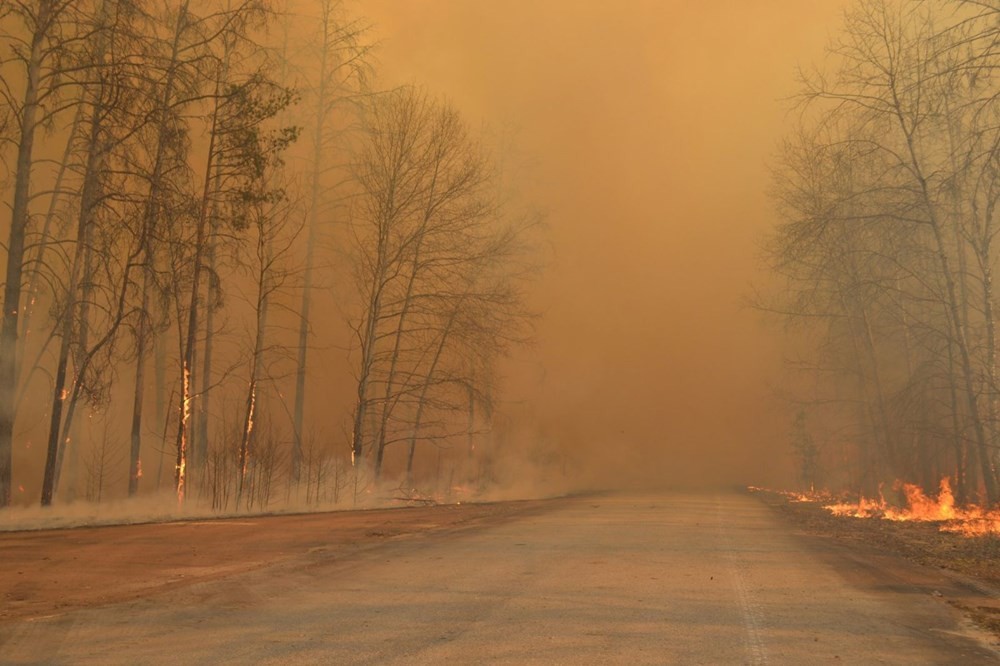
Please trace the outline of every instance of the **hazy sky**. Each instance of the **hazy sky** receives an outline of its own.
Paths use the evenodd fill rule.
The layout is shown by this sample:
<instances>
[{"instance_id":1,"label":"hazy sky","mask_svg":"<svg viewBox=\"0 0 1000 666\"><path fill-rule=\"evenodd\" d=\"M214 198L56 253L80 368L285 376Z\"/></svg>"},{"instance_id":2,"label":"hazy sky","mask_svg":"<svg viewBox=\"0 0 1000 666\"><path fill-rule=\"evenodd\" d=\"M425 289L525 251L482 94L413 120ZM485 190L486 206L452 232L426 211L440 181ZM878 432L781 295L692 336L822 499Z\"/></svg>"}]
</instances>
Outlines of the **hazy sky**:
<instances>
[{"instance_id":1,"label":"hazy sky","mask_svg":"<svg viewBox=\"0 0 1000 666\"><path fill-rule=\"evenodd\" d=\"M515 127L518 147L532 162L518 173L522 187L547 212L553 257L536 291L536 305L543 313L537 344L510 367L507 397L528 400L550 436L585 451L604 470L674 482L697 478L713 482L782 482L775 470L786 464L788 411L771 397L769 385L780 376L777 330L739 302L761 278L756 249L774 219L765 194L768 182L766 165L789 119L782 99L794 92L796 66L820 62L829 36L837 31L845 0L606 0L359 0L359 9L378 25L381 70L386 84L419 82L453 102L472 123Z\"/></svg>"}]
</instances>

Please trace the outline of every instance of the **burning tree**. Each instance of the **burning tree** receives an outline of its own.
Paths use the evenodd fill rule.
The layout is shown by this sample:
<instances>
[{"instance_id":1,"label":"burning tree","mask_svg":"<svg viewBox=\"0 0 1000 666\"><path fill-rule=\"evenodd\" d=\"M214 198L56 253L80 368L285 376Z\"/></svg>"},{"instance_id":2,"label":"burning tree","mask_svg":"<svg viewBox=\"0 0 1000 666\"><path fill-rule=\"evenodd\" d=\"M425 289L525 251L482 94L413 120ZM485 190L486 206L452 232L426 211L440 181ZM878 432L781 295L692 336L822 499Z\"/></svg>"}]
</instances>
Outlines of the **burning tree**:
<instances>
[{"instance_id":1,"label":"burning tree","mask_svg":"<svg viewBox=\"0 0 1000 666\"><path fill-rule=\"evenodd\" d=\"M308 421L307 377L315 383L317 299L352 270L365 300L352 320L360 347L351 449L378 476L392 450L411 476L422 442L474 450L489 428L498 382L495 362L524 336L528 318L521 305L527 227L503 205L493 160L453 110L412 87L372 96L367 21L352 17L339 1L179 0L151 5L130 0L0 2L0 184L10 199L3 323L0 332L0 506L9 503L15 449L19 476L32 488L35 467L42 505L73 498L84 466L107 498L119 481L129 496L171 485L180 502L192 492L210 495L215 507L264 505L281 485L291 499L305 467L307 501L340 497L349 468L313 430L337 421L328 408ZM127 442L127 450L110 456L108 442ZM148 460L155 437L159 462Z\"/></svg>"}]
</instances>

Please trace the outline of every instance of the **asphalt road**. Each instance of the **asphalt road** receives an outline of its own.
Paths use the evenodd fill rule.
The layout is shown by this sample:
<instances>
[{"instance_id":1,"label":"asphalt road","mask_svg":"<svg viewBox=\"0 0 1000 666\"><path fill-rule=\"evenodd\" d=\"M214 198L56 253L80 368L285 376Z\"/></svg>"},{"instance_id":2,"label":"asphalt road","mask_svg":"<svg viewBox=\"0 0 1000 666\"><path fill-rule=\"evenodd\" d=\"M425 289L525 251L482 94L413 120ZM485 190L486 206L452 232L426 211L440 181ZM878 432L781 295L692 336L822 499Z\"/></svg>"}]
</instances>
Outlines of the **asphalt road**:
<instances>
[{"instance_id":1,"label":"asphalt road","mask_svg":"<svg viewBox=\"0 0 1000 666\"><path fill-rule=\"evenodd\" d=\"M997 653L948 601L952 594L989 594L956 587L955 580L887 556L839 546L829 540L797 534L767 507L748 495L660 495L583 497L559 500L516 516L450 532L383 541L348 553L311 547L308 556L284 558L280 564L119 603L0 623L0 663L184 664L479 664L644 664L962 664L997 663ZM280 519L268 524L268 531L280 530Z\"/></svg>"}]
</instances>

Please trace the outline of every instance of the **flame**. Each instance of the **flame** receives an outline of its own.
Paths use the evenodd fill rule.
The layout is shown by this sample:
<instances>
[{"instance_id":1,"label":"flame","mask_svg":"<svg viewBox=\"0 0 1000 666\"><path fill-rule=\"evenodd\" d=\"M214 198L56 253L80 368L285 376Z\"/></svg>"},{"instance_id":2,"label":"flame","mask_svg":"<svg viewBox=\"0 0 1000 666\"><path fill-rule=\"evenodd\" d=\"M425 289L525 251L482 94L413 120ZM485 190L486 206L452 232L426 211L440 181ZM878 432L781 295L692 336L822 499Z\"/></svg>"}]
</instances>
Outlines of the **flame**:
<instances>
[{"instance_id":1,"label":"flame","mask_svg":"<svg viewBox=\"0 0 1000 666\"><path fill-rule=\"evenodd\" d=\"M176 489L179 506L183 505L185 494L186 468L187 426L190 418L191 410L190 379L190 369L185 361L183 368L182 380L182 391L183 389L181 416L181 432L178 455L179 461L176 467L177 475Z\"/></svg>"},{"instance_id":2,"label":"flame","mask_svg":"<svg viewBox=\"0 0 1000 666\"><path fill-rule=\"evenodd\" d=\"M190 370L185 362L183 370L183 398L182 415L183 421L186 425L189 420L191 412L190 378Z\"/></svg>"},{"instance_id":3,"label":"flame","mask_svg":"<svg viewBox=\"0 0 1000 666\"><path fill-rule=\"evenodd\" d=\"M246 430L248 438L252 432L254 427L256 400L256 389L255 382L251 384L250 393L250 406L248 412L247 426Z\"/></svg>"},{"instance_id":4,"label":"flame","mask_svg":"<svg viewBox=\"0 0 1000 666\"><path fill-rule=\"evenodd\" d=\"M254 426L256 399L256 387L255 382L250 382L250 392L246 423L242 448L242 461L241 478L245 478L247 474L249 458L249 450L250 440Z\"/></svg>"},{"instance_id":5,"label":"flame","mask_svg":"<svg viewBox=\"0 0 1000 666\"><path fill-rule=\"evenodd\" d=\"M857 502L843 502L827 504L823 507L834 515L858 518L878 518L899 522L926 522L939 523L940 531L956 533L966 536L1000 535L1000 509L988 510L976 505L961 507L956 506L949 478L944 476L939 483L939 491L936 498L928 497L918 485L898 482L893 487L903 492L906 498L907 508L897 508L887 503L880 490L878 499L861 496Z\"/></svg>"},{"instance_id":6,"label":"flame","mask_svg":"<svg viewBox=\"0 0 1000 666\"><path fill-rule=\"evenodd\" d=\"M137 479L142 478L143 474L142 469L141 459L137 459L136 473L136 477Z\"/></svg>"}]
</instances>

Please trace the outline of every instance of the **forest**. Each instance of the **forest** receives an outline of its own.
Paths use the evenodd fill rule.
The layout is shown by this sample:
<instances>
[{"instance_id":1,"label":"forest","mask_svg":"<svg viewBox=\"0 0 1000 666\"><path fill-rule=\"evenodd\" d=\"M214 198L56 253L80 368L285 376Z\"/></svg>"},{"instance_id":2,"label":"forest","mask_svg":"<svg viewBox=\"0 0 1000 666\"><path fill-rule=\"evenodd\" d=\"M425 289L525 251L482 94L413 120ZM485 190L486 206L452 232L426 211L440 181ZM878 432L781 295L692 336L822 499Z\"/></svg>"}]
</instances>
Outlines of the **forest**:
<instances>
[{"instance_id":1,"label":"forest","mask_svg":"<svg viewBox=\"0 0 1000 666\"><path fill-rule=\"evenodd\" d=\"M802 69L787 132L772 166L771 197L781 216L763 248L774 286L759 304L785 324L789 332L789 376L782 393L793 407L792 446L804 487L848 488L872 497L895 481L918 484L931 493L946 476L959 503L1000 502L1000 380L997 368L997 206L1000 195L1000 6L990 1L863 0L852 4L821 68Z\"/></svg>"},{"instance_id":2,"label":"forest","mask_svg":"<svg viewBox=\"0 0 1000 666\"><path fill-rule=\"evenodd\" d=\"M437 92L415 85L387 88L379 82L376 44L368 22L337 0L6 0L0 6L0 222L5 270L0 348L0 506L101 500L164 493L220 510L260 510L279 503L336 503L382 485L413 498L488 483L503 429L494 427L503 379L498 366L511 349L530 341L534 318L524 292L537 273L540 215L521 199L504 171L505 138L468 122ZM349 414L336 406L346 396Z\"/></svg>"}]
</instances>

